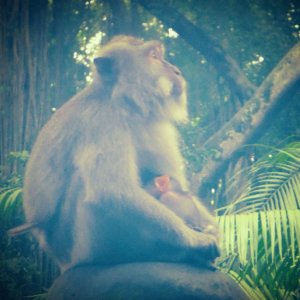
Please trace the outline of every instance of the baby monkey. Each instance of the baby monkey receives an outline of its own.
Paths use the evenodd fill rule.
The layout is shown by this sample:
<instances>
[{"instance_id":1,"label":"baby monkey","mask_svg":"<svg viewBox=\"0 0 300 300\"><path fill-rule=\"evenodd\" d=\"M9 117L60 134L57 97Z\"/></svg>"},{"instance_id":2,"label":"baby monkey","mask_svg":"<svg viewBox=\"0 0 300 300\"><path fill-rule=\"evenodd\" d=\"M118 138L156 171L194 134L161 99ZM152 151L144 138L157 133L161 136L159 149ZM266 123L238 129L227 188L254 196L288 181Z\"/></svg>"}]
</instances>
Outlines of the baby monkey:
<instances>
[{"instance_id":1,"label":"baby monkey","mask_svg":"<svg viewBox=\"0 0 300 300\"><path fill-rule=\"evenodd\" d=\"M217 225L215 219L199 200L189 192L183 190L178 180L167 175L162 175L155 178L147 184L145 188L148 192L176 214L178 216L183 219L188 226L195 230L217 236ZM17 235L38 227L36 223L26 223L9 230L8 233L12 236Z\"/></svg>"},{"instance_id":2,"label":"baby monkey","mask_svg":"<svg viewBox=\"0 0 300 300\"><path fill-rule=\"evenodd\" d=\"M148 192L176 214L178 216L184 220L186 224L195 230L211 234L217 235L217 225L214 218L198 199L190 193L183 190L179 182L174 178L167 175L162 175L155 178L147 184L145 188ZM8 233L13 236L20 234L35 228L39 224L33 223L26 223L9 230Z\"/></svg>"},{"instance_id":3,"label":"baby monkey","mask_svg":"<svg viewBox=\"0 0 300 300\"><path fill-rule=\"evenodd\" d=\"M179 182L174 178L166 175L156 177L146 185L146 190L157 199L176 214L178 216L184 220L186 224L195 230L211 234L218 236L217 224L214 218L210 213L199 200L194 196L188 192L183 190Z\"/></svg>"},{"instance_id":4,"label":"baby monkey","mask_svg":"<svg viewBox=\"0 0 300 300\"><path fill-rule=\"evenodd\" d=\"M183 190L178 180L167 175L162 175L155 178L147 184L145 188L148 192L176 214L178 216L184 220L187 225L195 230L211 234L217 235L217 225L214 218L198 199L190 193ZM26 223L9 230L8 233L12 236L17 235L38 227L36 223Z\"/></svg>"}]
</instances>

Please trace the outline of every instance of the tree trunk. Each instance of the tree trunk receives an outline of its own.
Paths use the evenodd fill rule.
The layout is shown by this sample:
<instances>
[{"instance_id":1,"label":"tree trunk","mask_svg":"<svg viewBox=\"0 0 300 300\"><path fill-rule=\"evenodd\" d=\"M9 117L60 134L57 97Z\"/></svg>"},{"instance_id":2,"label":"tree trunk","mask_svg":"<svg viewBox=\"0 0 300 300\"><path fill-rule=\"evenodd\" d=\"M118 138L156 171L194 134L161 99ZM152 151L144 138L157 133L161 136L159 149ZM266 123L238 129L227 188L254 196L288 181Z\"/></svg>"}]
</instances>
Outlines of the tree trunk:
<instances>
[{"instance_id":1,"label":"tree trunk","mask_svg":"<svg viewBox=\"0 0 300 300\"><path fill-rule=\"evenodd\" d=\"M123 0L116 0L112 1L108 1L108 3L111 9L111 14L112 14L111 18L112 22L112 36L114 35L130 33L129 19L129 15L127 11L126 6Z\"/></svg>"},{"instance_id":2,"label":"tree trunk","mask_svg":"<svg viewBox=\"0 0 300 300\"><path fill-rule=\"evenodd\" d=\"M106 1L110 8L111 12L111 21L112 19L109 35L110 36L118 35L119 34L138 35L141 30L141 25L139 20L139 16L137 8L137 0L131 0L130 2L122 0L116 0L112 1Z\"/></svg>"},{"instance_id":3,"label":"tree trunk","mask_svg":"<svg viewBox=\"0 0 300 300\"><path fill-rule=\"evenodd\" d=\"M39 0L32 4L32 1L6 0L1 0L0 9L0 59L0 107L1 111L0 120L0 133L1 137L0 142L0 165L5 167L3 176L17 170L16 164L12 166L7 163L7 156L12 151L21 151L28 148L34 139L49 109L47 85L48 76L47 69L47 12L48 0Z\"/></svg>"}]
</instances>

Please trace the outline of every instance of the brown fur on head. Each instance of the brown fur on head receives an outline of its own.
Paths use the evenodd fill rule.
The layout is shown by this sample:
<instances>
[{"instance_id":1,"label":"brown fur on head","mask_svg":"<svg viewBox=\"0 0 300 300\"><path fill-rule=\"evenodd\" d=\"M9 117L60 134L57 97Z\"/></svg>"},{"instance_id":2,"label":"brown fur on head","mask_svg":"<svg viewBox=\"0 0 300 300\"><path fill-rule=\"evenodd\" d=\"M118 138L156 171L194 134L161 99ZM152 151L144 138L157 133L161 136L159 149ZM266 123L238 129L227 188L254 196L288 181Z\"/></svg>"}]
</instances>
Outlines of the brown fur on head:
<instances>
[{"instance_id":1,"label":"brown fur on head","mask_svg":"<svg viewBox=\"0 0 300 300\"><path fill-rule=\"evenodd\" d=\"M184 79L178 69L164 59L164 46L158 41L145 41L129 36L117 36L99 50L94 59L95 69L94 82L94 86L101 86L101 89L106 89L110 90L111 96L111 101L118 105L130 106L131 113L133 108L140 115L147 118L156 117L162 117L177 122L184 122L187 118L186 84Z\"/></svg>"}]
</instances>

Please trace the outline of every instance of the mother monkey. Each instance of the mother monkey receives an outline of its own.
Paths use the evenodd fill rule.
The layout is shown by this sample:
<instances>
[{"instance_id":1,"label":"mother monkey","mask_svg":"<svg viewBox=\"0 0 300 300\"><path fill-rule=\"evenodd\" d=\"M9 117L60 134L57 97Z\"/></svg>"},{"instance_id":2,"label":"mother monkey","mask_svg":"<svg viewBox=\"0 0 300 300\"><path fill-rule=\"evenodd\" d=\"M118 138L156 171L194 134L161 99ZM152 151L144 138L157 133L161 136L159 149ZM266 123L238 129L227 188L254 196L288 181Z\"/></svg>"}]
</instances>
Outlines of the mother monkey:
<instances>
[{"instance_id":1,"label":"mother monkey","mask_svg":"<svg viewBox=\"0 0 300 300\"><path fill-rule=\"evenodd\" d=\"M187 187L183 159L180 153L178 143L178 133L174 124L187 119L185 82L179 70L164 59L164 48L159 41L145 41L127 36L120 36L115 38L102 48L94 60L95 69L93 83L71 99L59 109L41 131L35 144L26 170L24 194L24 206L27 222L24 226L11 230L11 234L31 227L41 246L58 262L62 271L78 265L90 264L107 265L138 261L181 261L201 264L214 259L218 254L216 238L212 235L196 231L187 226L182 219L152 196L144 187L145 182L157 176L164 174L170 175L178 181L185 190Z\"/></svg>"}]
</instances>

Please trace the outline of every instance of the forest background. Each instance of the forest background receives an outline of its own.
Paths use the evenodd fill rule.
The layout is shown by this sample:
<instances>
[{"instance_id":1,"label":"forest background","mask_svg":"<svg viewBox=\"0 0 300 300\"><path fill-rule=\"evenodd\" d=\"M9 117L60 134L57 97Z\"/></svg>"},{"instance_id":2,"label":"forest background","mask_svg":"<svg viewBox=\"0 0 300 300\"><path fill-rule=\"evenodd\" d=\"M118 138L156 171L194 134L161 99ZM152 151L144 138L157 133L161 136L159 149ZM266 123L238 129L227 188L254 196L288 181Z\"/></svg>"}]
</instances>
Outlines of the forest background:
<instances>
[{"instance_id":1,"label":"forest background","mask_svg":"<svg viewBox=\"0 0 300 300\"><path fill-rule=\"evenodd\" d=\"M0 0L0 238L0 294L9 299L21 299L27 296L43 297L58 273L56 266L38 247L29 234L12 240L7 237L6 230L22 222L22 184L24 168L34 141L41 127L64 102L90 82L90 64L93 50L117 34L128 34L144 38L161 40L166 46L168 60L180 68L188 83L190 122L180 128L182 135L182 150L186 159L192 189L218 217L222 238L223 255L218 262L218 268L232 276L253 299L300 299L300 271L300 117L300 2L293 0L185 0L162 0L158 1L134 0Z\"/></svg>"}]
</instances>

